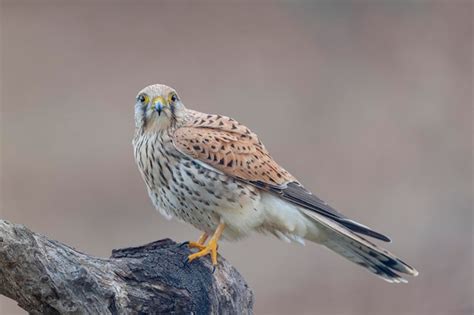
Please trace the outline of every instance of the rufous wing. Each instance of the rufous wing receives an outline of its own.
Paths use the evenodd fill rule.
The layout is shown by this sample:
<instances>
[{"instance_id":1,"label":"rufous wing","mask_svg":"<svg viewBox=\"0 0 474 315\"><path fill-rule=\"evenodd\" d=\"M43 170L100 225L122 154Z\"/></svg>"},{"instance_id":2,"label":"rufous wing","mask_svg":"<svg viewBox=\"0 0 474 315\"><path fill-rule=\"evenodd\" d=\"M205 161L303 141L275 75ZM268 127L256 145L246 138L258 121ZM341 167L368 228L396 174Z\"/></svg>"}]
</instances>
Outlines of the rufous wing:
<instances>
[{"instance_id":1,"label":"rufous wing","mask_svg":"<svg viewBox=\"0 0 474 315\"><path fill-rule=\"evenodd\" d=\"M296 180L291 175L274 161L256 135L243 125L228 117L217 115L206 115L195 112L188 124L176 130L173 136L173 142L177 149L186 155L196 159L226 174L242 180L257 183L264 185L278 186Z\"/></svg>"},{"instance_id":2,"label":"rufous wing","mask_svg":"<svg viewBox=\"0 0 474 315\"><path fill-rule=\"evenodd\" d=\"M176 148L184 154L212 167L225 174L246 182L277 195L284 200L320 214L357 233L369 236L385 241L391 241L388 237L348 218L334 209L307 190L289 173L275 162L256 135L245 126L230 118L218 115L209 115L189 110L189 116L185 125L175 130L173 137L173 142Z\"/></svg>"}]
</instances>

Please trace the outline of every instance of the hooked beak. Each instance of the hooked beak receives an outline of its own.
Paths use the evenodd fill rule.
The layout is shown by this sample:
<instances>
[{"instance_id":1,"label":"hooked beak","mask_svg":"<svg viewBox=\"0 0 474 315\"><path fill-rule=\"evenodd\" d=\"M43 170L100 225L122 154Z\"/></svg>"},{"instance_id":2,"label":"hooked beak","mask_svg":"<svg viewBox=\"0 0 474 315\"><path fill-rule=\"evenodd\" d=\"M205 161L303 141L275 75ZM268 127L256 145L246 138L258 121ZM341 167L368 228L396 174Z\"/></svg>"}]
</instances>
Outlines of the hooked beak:
<instances>
[{"instance_id":1,"label":"hooked beak","mask_svg":"<svg viewBox=\"0 0 474 315\"><path fill-rule=\"evenodd\" d=\"M163 97L159 96L154 98L152 103L155 110L158 114L160 116L163 109L163 108L166 104L166 102Z\"/></svg>"},{"instance_id":2,"label":"hooked beak","mask_svg":"<svg viewBox=\"0 0 474 315\"><path fill-rule=\"evenodd\" d=\"M157 102L155 105L155 109L158 113L158 115L162 115L161 114L163 107L161 103L162 102Z\"/></svg>"}]
</instances>

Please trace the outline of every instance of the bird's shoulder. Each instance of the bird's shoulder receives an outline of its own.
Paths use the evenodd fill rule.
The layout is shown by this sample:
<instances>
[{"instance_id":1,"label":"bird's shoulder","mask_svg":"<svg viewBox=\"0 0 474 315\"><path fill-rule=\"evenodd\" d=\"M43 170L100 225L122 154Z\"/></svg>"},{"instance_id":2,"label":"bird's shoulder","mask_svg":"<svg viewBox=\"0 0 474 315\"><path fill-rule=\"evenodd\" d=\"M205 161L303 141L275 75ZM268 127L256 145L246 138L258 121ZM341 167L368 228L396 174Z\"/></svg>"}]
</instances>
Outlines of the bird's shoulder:
<instances>
[{"instance_id":1,"label":"bird's shoulder","mask_svg":"<svg viewBox=\"0 0 474 315\"><path fill-rule=\"evenodd\" d=\"M232 118L227 116L216 114L208 114L192 110L187 110L183 127L194 128L202 128L211 129L225 133L233 134L234 137L240 135L242 139L247 139L252 142L263 146L263 145L256 134L243 124Z\"/></svg>"}]
</instances>

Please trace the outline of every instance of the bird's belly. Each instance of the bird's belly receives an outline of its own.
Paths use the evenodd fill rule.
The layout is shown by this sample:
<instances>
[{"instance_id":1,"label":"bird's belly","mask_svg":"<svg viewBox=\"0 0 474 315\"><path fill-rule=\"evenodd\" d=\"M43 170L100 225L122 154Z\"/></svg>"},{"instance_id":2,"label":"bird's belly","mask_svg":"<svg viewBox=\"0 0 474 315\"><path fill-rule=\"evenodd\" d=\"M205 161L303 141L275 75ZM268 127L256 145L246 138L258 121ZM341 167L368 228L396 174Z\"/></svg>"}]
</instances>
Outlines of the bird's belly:
<instances>
[{"instance_id":1,"label":"bird's belly","mask_svg":"<svg viewBox=\"0 0 474 315\"><path fill-rule=\"evenodd\" d=\"M229 239L238 239L245 236L263 223L263 210L260 205L260 193L257 188L203 166L188 159L183 159L172 163L163 171L163 175L168 181L149 185L149 194L157 208L181 220L191 224L198 229L212 234L220 222L227 224L222 237Z\"/></svg>"}]
</instances>

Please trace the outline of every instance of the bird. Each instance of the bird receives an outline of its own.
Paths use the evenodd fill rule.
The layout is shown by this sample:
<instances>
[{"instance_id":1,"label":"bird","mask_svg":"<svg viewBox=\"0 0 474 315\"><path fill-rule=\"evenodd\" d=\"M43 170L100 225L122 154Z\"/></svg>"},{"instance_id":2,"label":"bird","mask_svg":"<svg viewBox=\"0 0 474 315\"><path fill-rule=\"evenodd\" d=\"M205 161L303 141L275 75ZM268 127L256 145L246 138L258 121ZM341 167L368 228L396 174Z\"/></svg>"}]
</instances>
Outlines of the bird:
<instances>
[{"instance_id":1,"label":"bird","mask_svg":"<svg viewBox=\"0 0 474 315\"><path fill-rule=\"evenodd\" d=\"M212 265L217 266L218 241L222 239L233 241L242 239L256 232L274 236L283 241L303 244L308 241L322 245L389 282L408 282L399 274L418 275L418 271L388 251L374 244L369 238L390 242L388 237L343 215L307 189L292 175L276 162L255 133L235 119L222 115L201 113L186 107L175 89L162 84L155 84L143 88L136 96L134 110L135 132L132 140L135 160L145 184L150 198L155 208L168 219L175 218L196 227L202 234L196 242L186 242L193 251L187 258L188 263L210 254Z\"/></svg>"}]
</instances>

